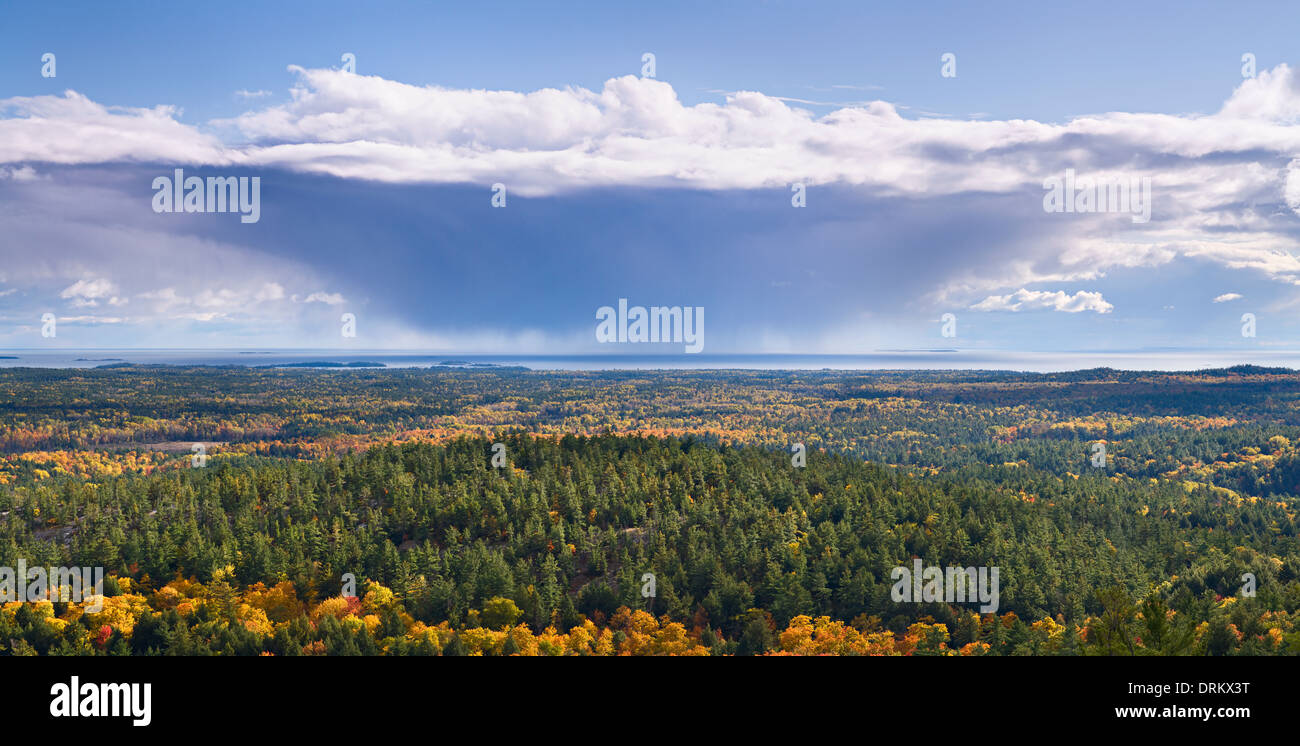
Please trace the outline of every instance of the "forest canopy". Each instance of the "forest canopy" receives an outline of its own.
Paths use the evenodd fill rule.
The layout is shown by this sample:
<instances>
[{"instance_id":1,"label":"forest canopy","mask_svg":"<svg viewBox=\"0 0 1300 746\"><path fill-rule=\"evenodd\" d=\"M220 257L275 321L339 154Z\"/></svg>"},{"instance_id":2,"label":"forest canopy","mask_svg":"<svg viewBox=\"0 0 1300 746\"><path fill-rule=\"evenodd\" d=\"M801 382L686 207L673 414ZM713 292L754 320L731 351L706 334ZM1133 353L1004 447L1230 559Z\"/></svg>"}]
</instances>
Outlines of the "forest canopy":
<instances>
[{"instance_id":1,"label":"forest canopy","mask_svg":"<svg viewBox=\"0 0 1300 746\"><path fill-rule=\"evenodd\" d=\"M104 567L108 575L99 610L83 602L6 603L0 609L0 654L962 654L1297 654L1300 650L1300 557L1296 521L1299 376L1261 368L1173 375L1092 371L1073 374L784 372L540 373L520 371L281 370L119 367L88 371L0 371L5 482L0 488L0 565ZM998 567L1001 586L998 611L981 614L977 604L894 601L890 571L918 560L935 567ZM206 443L200 469L191 443ZM647 573L654 578L654 597L643 596Z\"/></svg>"}]
</instances>

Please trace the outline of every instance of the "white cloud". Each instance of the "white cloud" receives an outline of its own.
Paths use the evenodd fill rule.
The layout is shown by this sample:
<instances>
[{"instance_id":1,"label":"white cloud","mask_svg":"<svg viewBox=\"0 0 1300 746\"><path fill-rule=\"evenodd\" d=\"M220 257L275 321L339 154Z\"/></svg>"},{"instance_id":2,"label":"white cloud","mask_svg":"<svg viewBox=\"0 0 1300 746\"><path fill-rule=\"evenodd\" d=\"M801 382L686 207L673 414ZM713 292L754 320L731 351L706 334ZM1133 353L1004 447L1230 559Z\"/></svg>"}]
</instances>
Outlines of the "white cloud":
<instances>
[{"instance_id":1,"label":"white cloud","mask_svg":"<svg viewBox=\"0 0 1300 746\"><path fill-rule=\"evenodd\" d=\"M305 298L304 303L311 303L318 302L330 305L338 305L342 304L346 301L341 294L336 293L314 292Z\"/></svg>"},{"instance_id":2,"label":"white cloud","mask_svg":"<svg viewBox=\"0 0 1300 746\"><path fill-rule=\"evenodd\" d=\"M285 296L285 292L283 287L277 282L266 282L256 292L253 298L254 302L259 302L282 300Z\"/></svg>"},{"instance_id":3,"label":"white cloud","mask_svg":"<svg viewBox=\"0 0 1300 746\"><path fill-rule=\"evenodd\" d=\"M191 299L181 297L174 288L169 287L153 291L147 291L139 294L138 298L154 302L155 307L159 310L164 312L181 305L185 305L189 303Z\"/></svg>"},{"instance_id":4,"label":"white cloud","mask_svg":"<svg viewBox=\"0 0 1300 746\"><path fill-rule=\"evenodd\" d=\"M873 100L818 116L773 96L751 91L730 92L723 103L683 104L669 83L630 76L609 79L598 91L575 87L527 92L447 89L321 69L290 68L296 78L289 100L199 128L180 123L174 107L133 108L104 106L77 93L0 99L0 161L15 180L35 163L86 164L126 161L194 166L278 168L345 178L401 183L506 184L512 195L533 196L609 186L783 190L793 183L849 185L872 196L934 201L956 195L1007 195L1011 221L1050 220L1053 230L982 263L973 262L935 279L934 297L966 303L988 294L985 303L1031 308L1047 301L1019 297L1029 284L1092 281L1117 268L1150 268L1185 256L1300 285L1294 217L1283 220L1276 206L1300 207L1300 74L1281 64L1239 84L1217 113L1205 114L1104 113L1053 124L1020 119L975 121L903 117L900 105ZM1093 177L1151 178L1153 189L1152 222L1140 226L1116 214L1042 216L1042 178L1059 175L1068 167ZM151 299L194 314L283 299L251 277L245 284L188 289L184 297ZM1055 310L1111 310L1099 294L1075 294ZM303 302L336 305L341 295L317 291ZM110 296L78 296L74 304L112 303ZM242 91L241 99L261 99L263 91Z\"/></svg>"},{"instance_id":5,"label":"white cloud","mask_svg":"<svg viewBox=\"0 0 1300 746\"><path fill-rule=\"evenodd\" d=\"M57 322L61 324L88 324L92 325L105 324L119 324L124 323L126 319L119 317L112 317L90 316L83 315L79 316L63 316L57 317Z\"/></svg>"},{"instance_id":6,"label":"white cloud","mask_svg":"<svg viewBox=\"0 0 1300 746\"><path fill-rule=\"evenodd\" d=\"M174 107L137 108L105 107L71 91L59 95L0 99L0 108L17 115L0 119L0 162L96 163L119 160L174 162L180 164L275 166L346 177L396 182L507 183L523 195L616 184L714 189L776 187L796 181L861 185L895 193L936 195L968 191L1005 191L1034 185L1068 166L1101 168L1106 149L1133 148L1137 155L1195 158L1209 154L1265 152L1286 155L1300 148L1300 101L1293 71L1284 65L1244 82L1215 115L1111 114L1080 117L1061 125L1024 120L978 121L903 118L894 104L873 100L818 116L760 92L737 91L722 104L683 105L668 82L628 76L608 80L599 92L576 87L528 92L446 89L322 69L289 68L298 76L291 101L213 123L244 135L246 143L233 147L176 120ZM1230 178L1226 185L1134 158L1131 175L1154 175L1157 188L1193 187L1207 196L1217 189L1249 187L1265 177L1280 186L1276 169L1242 175L1234 163L1204 164L1204 169Z\"/></svg>"},{"instance_id":7,"label":"white cloud","mask_svg":"<svg viewBox=\"0 0 1300 746\"><path fill-rule=\"evenodd\" d=\"M1242 298L1243 296L1237 293L1225 293L1214 298L1212 302L1215 303L1221 303L1228 302Z\"/></svg>"},{"instance_id":8,"label":"white cloud","mask_svg":"<svg viewBox=\"0 0 1300 746\"><path fill-rule=\"evenodd\" d=\"M53 95L0 99L0 114L17 114L0 118L0 163L42 162L64 164L104 163L117 161L187 163L228 163L240 154L222 147L217 139L175 120L178 110L169 106L159 106L151 109L103 106L74 91L66 91L62 97Z\"/></svg>"},{"instance_id":9,"label":"white cloud","mask_svg":"<svg viewBox=\"0 0 1300 746\"><path fill-rule=\"evenodd\" d=\"M21 166L13 168L0 168L0 179L11 179L16 182L33 181L42 177L30 166Z\"/></svg>"},{"instance_id":10,"label":"white cloud","mask_svg":"<svg viewBox=\"0 0 1300 746\"><path fill-rule=\"evenodd\" d=\"M80 280L62 290L58 295L64 299L71 300L74 307L83 308L97 307L101 299L105 300L112 305L121 305L125 302L113 294L115 285L106 279L100 279Z\"/></svg>"},{"instance_id":11,"label":"white cloud","mask_svg":"<svg viewBox=\"0 0 1300 746\"><path fill-rule=\"evenodd\" d=\"M971 310L986 311L1006 311L1017 312L1023 310L1050 310L1071 313L1094 311L1098 313L1108 313L1115 307L1104 299L1100 292L1079 291L1071 296L1063 291L1032 291L1022 288L1013 293L999 296L989 296L982 301L971 306Z\"/></svg>"}]
</instances>

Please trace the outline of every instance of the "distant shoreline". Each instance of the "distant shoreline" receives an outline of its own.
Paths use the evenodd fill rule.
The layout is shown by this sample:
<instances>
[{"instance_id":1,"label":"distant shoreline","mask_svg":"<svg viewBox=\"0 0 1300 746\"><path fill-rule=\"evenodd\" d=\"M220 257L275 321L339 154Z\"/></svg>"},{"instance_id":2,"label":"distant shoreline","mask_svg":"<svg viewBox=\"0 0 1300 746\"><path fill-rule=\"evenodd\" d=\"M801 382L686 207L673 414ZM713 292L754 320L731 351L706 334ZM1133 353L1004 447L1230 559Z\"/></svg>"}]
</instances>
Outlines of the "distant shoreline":
<instances>
[{"instance_id":1,"label":"distant shoreline","mask_svg":"<svg viewBox=\"0 0 1300 746\"><path fill-rule=\"evenodd\" d=\"M504 370L567 371L823 371L867 372L874 371L954 371L996 373L1070 373L1103 369L1136 372L1191 372L1235 369L1244 365L1273 372L1300 370L1300 351L1219 351L1171 350L1080 352L1019 352L999 350L919 351L878 352L859 354L563 354L457 354L377 350L155 350L72 348L4 351L0 356L0 371L10 368L88 370L111 367L151 368L264 368L288 370L369 370L428 369L446 371L499 371Z\"/></svg>"},{"instance_id":2,"label":"distant shoreline","mask_svg":"<svg viewBox=\"0 0 1300 746\"><path fill-rule=\"evenodd\" d=\"M121 362L92 366L0 366L0 379L4 379L8 371L38 370L95 371L147 371L154 370L251 371L292 370L315 371L359 371L450 373L508 373L620 375L724 375L731 374L805 376L886 376L910 378L914 380L931 377L984 379L989 377L1037 379L1060 382L1135 380L1144 376L1195 376L1205 378L1241 378L1249 376L1300 376L1300 369L1287 367L1245 365L1192 369L1120 369L1103 366L1070 370L1043 371L984 368L825 368L815 369L793 368L679 368L535 369L520 365L511 366L483 363L451 366L447 365L391 366L371 361L334 362L324 360L291 363L261 365L186 363L135 363Z\"/></svg>"},{"instance_id":3,"label":"distant shoreline","mask_svg":"<svg viewBox=\"0 0 1300 746\"><path fill-rule=\"evenodd\" d=\"M257 368L387 368L386 364L377 362L365 361L339 362L325 361L311 361L307 362L281 363L253 366Z\"/></svg>"}]
</instances>

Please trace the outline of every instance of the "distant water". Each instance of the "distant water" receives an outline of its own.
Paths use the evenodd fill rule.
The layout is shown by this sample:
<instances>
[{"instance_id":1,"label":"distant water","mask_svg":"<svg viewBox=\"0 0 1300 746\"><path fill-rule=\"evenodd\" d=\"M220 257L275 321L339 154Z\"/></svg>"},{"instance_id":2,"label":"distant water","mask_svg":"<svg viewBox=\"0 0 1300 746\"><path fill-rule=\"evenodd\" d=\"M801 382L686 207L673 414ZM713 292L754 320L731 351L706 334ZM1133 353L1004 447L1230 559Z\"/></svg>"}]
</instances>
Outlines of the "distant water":
<instances>
[{"instance_id":1,"label":"distant water","mask_svg":"<svg viewBox=\"0 0 1300 746\"><path fill-rule=\"evenodd\" d=\"M383 363L386 368L423 368L447 362L524 367L537 370L739 369L788 370L973 369L1054 372L1104 367L1128 370L1191 370L1247 364L1300 368L1300 350L1205 351L1179 350L1092 352L1021 352L985 350L892 351L855 355L727 354L622 355L501 355L433 353L415 351L265 350L185 350L181 349L77 350L18 349L0 350L0 354L17 359L0 359L0 367L89 368L117 363L220 366L256 366L298 364L313 362L344 363L361 361Z\"/></svg>"}]
</instances>

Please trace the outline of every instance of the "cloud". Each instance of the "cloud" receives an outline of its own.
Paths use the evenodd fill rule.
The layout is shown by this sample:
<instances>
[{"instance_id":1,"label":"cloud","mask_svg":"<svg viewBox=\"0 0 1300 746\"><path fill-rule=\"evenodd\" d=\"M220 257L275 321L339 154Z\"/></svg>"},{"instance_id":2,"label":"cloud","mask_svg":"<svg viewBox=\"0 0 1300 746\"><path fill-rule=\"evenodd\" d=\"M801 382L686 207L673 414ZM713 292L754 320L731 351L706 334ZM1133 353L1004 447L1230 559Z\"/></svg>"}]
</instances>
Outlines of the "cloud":
<instances>
[{"instance_id":1,"label":"cloud","mask_svg":"<svg viewBox=\"0 0 1300 746\"><path fill-rule=\"evenodd\" d=\"M114 284L107 280L101 278L89 280L80 280L62 290L59 295L62 299L70 299L75 307L97 307L101 299L113 306L120 306L128 304L129 300L114 295Z\"/></svg>"},{"instance_id":2,"label":"cloud","mask_svg":"<svg viewBox=\"0 0 1300 746\"><path fill-rule=\"evenodd\" d=\"M313 292L305 298L304 303L311 303L318 302L330 305L341 305L346 301L341 294L335 293Z\"/></svg>"},{"instance_id":3,"label":"cloud","mask_svg":"<svg viewBox=\"0 0 1300 746\"><path fill-rule=\"evenodd\" d=\"M108 317L79 315L81 316L63 316L57 317L57 323L62 324L85 324L89 325L110 324L122 324L127 320L121 317Z\"/></svg>"},{"instance_id":4,"label":"cloud","mask_svg":"<svg viewBox=\"0 0 1300 746\"><path fill-rule=\"evenodd\" d=\"M214 314L221 315L246 311L251 307L283 300L286 296L284 289L278 282L253 282L233 287L205 288L189 297L179 295L173 287L142 293L140 297L156 301L161 309L169 312L179 308L206 309L197 315L209 320ZM196 313L192 311L176 315L186 318L196 317Z\"/></svg>"},{"instance_id":5,"label":"cloud","mask_svg":"<svg viewBox=\"0 0 1300 746\"><path fill-rule=\"evenodd\" d=\"M71 318L98 319L99 333L78 337L70 331L65 342L84 346L191 345L207 342L193 333L192 322L229 322L226 331L238 330L248 335L260 332L277 345L304 339L303 327L317 327L338 334L336 320L313 317L312 309L288 300L291 292L335 291L334 282L310 263L310 252L272 251L247 240L249 234L222 222L163 220L151 210L148 186L153 167L85 168L53 167L48 180L20 185L0 181L0 259L5 287L22 291L4 298L4 311L17 319L37 320L46 312L101 312L106 315ZM33 338L19 328L0 328L0 344L32 345ZM238 344L238 338L226 338L224 344ZM130 310L129 316L114 309Z\"/></svg>"},{"instance_id":6,"label":"cloud","mask_svg":"<svg viewBox=\"0 0 1300 746\"><path fill-rule=\"evenodd\" d=\"M115 160L163 160L185 164L282 166L338 176L404 183L511 183L522 193L538 194L602 185L669 186L709 189L774 187L794 182L855 184L898 193L944 194L970 190L1004 191L1034 184L1068 166L1105 166L1111 155L1136 147L1130 168L1160 174L1167 188L1196 182L1176 176L1178 167L1153 163L1154 156L1196 158L1211 154L1265 152L1285 155L1300 146L1299 103L1293 71L1284 65L1244 82L1216 115L1179 115L1114 113L1076 118L1063 126L1026 120L980 121L904 118L886 101L859 102L820 117L757 91L728 93L724 104L684 105L667 82L630 76L609 79L599 92L577 87L526 92L452 89L409 84L334 70L289 67L298 79L289 102L211 123L240 133L246 142L229 146L174 119L178 111L165 105L149 109L102 106L78 94L0 99L0 107L15 115L0 120L0 162L100 163Z\"/></svg>"},{"instance_id":7,"label":"cloud","mask_svg":"<svg viewBox=\"0 0 1300 746\"><path fill-rule=\"evenodd\" d=\"M1105 300L1100 292L1078 291L1073 296L1061 291L1032 291L1022 288L1013 293L999 296L990 296L978 303L971 306L971 310L986 311L1004 311L1017 312L1023 310L1050 310L1071 313L1094 311L1098 313L1108 313L1113 310L1114 306Z\"/></svg>"},{"instance_id":8,"label":"cloud","mask_svg":"<svg viewBox=\"0 0 1300 746\"><path fill-rule=\"evenodd\" d=\"M190 303L190 299L181 297L174 288L169 287L153 291L148 291L140 293L137 297L144 300L154 302L155 307L159 310L165 312L182 305L186 305Z\"/></svg>"},{"instance_id":9,"label":"cloud","mask_svg":"<svg viewBox=\"0 0 1300 746\"><path fill-rule=\"evenodd\" d=\"M1269 208L1278 202L1300 210L1300 158L1300 77L1285 64L1243 82L1215 114L1106 113L1054 124L1026 120L976 121L903 117L889 101L860 102L820 116L754 90L728 93L724 103L683 104L668 82L627 76L607 80L600 90L571 87L518 92L420 86L336 70L289 67L296 79L290 100L209 124L227 140L177 121L174 107L134 108L103 106L77 93L0 99L0 164L154 162L191 166L271 168L394 184L506 184L511 195L540 196L605 187L641 187L710 190L786 189L790 183L849 186L869 197L935 200L955 195L1006 194L1033 206L1041 203L1043 179L1072 168L1088 179L1151 178L1154 192L1153 221L1145 226L1117 226L1126 215L1053 215L1058 246L1035 250L1013 275L1015 256L988 277L968 278L967 289L1000 289L1023 283L1097 278L1107 268L1166 262L1179 255L1207 258L1233 268L1257 270L1284 282L1300 282L1300 263L1286 256L1297 248L1292 226Z\"/></svg>"},{"instance_id":10,"label":"cloud","mask_svg":"<svg viewBox=\"0 0 1300 746\"><path fill-rule=\"evenodd\" d=\"M239 152L224 148L214 136L202 134L195 128L176 121L178 110L170 105L148 108L110 107L99 104L70 89L62 97L51 95L0 99L0 163L29 163L86 164L120 162L150 162L227 164L239 157Z\"/></svg>"},{"instance_id":11,"label":"cloud","mask_svg":"<svg viewBox=\"0 0 1300 746\"><path fill-rule=\"evenodd\" d=\"M282 104L251 91L245 114L196 127L181 123L175 107L108 107L77 93L0 99L0 186L9 205L23 193L42 195L47 222L0 210L2 257L31 283L48 283L53 294L78 278L110 278L119 288L109 295L75 294L64 299L91 307L131 299L132 318L273 319L278 323L312 314L338 316L333 307L369 295L388 303L378 285L358 285L359 270L330 269L331 258L275 247L267 232L259 245L240 243L255 232L207 237L201 221L160 222L137 213L136 183L109 185L108 172L128 169L147 185L147 171L175 166L278 175L276 199L287 199L288 187L322 177L367 181L397 205L396 195L459 185L478 190L502 181L513 195L543 199L552 212L587 197L618 195L621 221L642 208L648 216L683 193L698 204L722 197L756 228L739 229L701 209L700 229L757 245L766 240L775 256L795 241L822 242L841 277L801 278L783 295L830 298L849 271L871 279L873 302L928 313L937 305L994 310L1112 311L1102 291L1130 310L1132 303L1105 282L1113 276L1213 265L1300 287L1300 157L1300 75L1284 64L1243 82L1210 114L1102 113L1053 124L1021 119L976 121L920 117L899 103L867 100L820 115L754 90L731 92L719 103L684 104L668 82L624 76L592 89L573 87L520 92L417 86L373 76L292 67L292 95ZM1121 213L1043 213L1043 180L1069 169L1093 179L1152 179L1152 220L1139 226ZM809 211L788 209L790 183L809 184ZM113 246L124 257L112 263L79 246ZM27 246L67 246L54 255L28 259ZM1029 290L1088 282L1091 292ZM76 221L68 217L86 192L95 197ZM200 273L168 257L204 257ZM450 245L461 222L438 218ZM1183 309L1218 289L1213 285L1179 304ZM768 199L786 210L744 211ZM1244 279L1236 286L1257 299L1263 295ZM73 190L66 184L80 177L92 185ZM665 220L642 222L652 235ZM278 202L283 221L293 206ZM721 245L699 256L724 255ZM513 333L501 323L490 333Z\"/></svg>"},{"instance_id":12,"label":"cloud","mask_svg":"<svg viewBox=\"0 0 1300 746\"><path fill-rule=\"evenodd\" d=\"M251 91L242 89L235 92L236 96L241 98L248 99L267 97L272 95L272 91L263 90Z\"/></svg>"},{"instance_id":13,"label":"cloud","mask_svg":"<svg viewBox=\"0 0 1300 746\"><path fill-rule=\"evenodd\" d=\"M61 298L80 298L95 299L107 296L113 289L113 284L106 279L97 279L87 280L83 279L64 289L60 293Z\"/></svg>"},{"instance_id":14,"label":"cloud","mask_svg":"<svg viewBox=\"0 0 1300 746\"><path fill-rule=\"evenodd\" d=\"M40 178L39 174L30 166L22 166L13 168L4 168L0 167L0 179L11 179L16 182L31 181Z\"/></svg>"},{"instance_id":15,"label":"cloud","mask_svg":"<svg viewBox=\"0 0 1300 746\"><path fill-rule=\"evenodd\" d=\"M1221 303L1233 301L1242 298L1242 295L1237 293L1225 293L1214 298L1212 302L1215 303Z\"/></svg>"}]
</instances>

